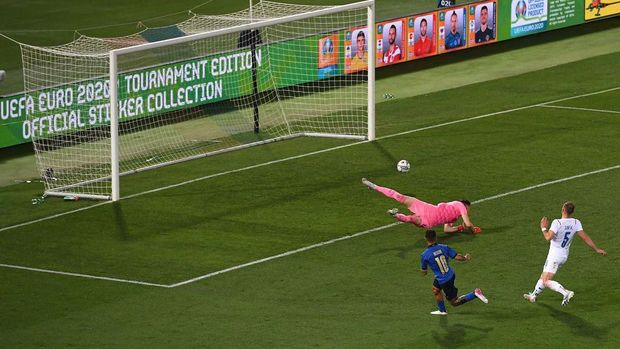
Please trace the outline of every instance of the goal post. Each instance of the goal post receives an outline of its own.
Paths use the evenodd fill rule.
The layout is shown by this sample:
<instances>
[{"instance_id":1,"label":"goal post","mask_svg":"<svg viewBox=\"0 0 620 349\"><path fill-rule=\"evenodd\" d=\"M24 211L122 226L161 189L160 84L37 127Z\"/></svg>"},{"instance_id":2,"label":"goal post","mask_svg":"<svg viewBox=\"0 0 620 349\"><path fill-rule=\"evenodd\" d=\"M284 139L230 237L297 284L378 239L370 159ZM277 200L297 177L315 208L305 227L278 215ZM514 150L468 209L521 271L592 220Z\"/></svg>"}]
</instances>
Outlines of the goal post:
<instances>
[{"instance_id":1,"label":"goal post","mask_svg":"<svg viewBox=\"0 0 620 349\"><path fill-rule=\"evenodd\" d=\"M367 14L368 42L368 66L367 70L368 90L368 105L367 109L368 115L368 128L367 139L372 142L376 137L375 130L375 126L376 122L375 117L375 77L376 55L376 51L375 47L376 43L375 18L375 9L374 0L367 7Z\"/></svg>"},{"instance_id":2,"label":"goal post","mask_svg":"<svg viewBox=\"0 0 620 349\"><path fill-rule=\"evenodd\" d=\"M64 103L54 116L47 119L49 129L77 111L77 125L86 114L89 119L77 132L57 131L53 134L32 132L39 168L44 174L47 195L68 195L117 201L121 196L120 179L123 175L140 172L190 160L297 137L325 137L355 140L371 140L375 138L374 85L375 51L374 0L368 0L339 6L288 5L262 1L252 6L249 16L246 12L219 16L197 16L186 22L151 33L170 38L150 42L137 35L127 37L102 39L80 38L71 45L49 48L22 47L28 93L35 96L68 84L93 97L83 102ZM350 37L352 30L366 29L367 69L351 70L346 63L355 44ZM39 81L47 74L51 81ZM216 21L220 29L212 29Z\"/></svg>"},{"instance_id":3,"label":"goal post","mask_svg":"<svg viewBox=\"0 0 620 349\"><path fill-rule=\"evenodd\" d=\"M109 66L110 70L109 80L110 84L110 91L109 95L110 101L110 143L111 165L111 200L115 202L120 200L120 183L119 160L119 127L118 108L116 107L118 104L118 86L117 63L117 56L113 50L110 54Z\"/></svg>"}]
</instances>

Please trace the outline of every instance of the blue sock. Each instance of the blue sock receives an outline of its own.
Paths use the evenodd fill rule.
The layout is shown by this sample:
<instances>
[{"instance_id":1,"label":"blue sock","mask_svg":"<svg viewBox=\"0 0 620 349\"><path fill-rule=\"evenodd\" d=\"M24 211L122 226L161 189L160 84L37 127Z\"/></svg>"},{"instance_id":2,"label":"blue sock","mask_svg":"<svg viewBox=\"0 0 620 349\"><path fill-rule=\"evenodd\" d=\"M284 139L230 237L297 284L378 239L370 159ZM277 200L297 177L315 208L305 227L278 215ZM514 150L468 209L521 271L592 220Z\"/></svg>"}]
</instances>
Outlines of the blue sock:
<instances>
[{"instance_id":1,"label":"blue sock","mask_svg":"<svg viewBox=\"0 0 620 349\"><path fill-rule=\"evenodd\" d=\"M465 303L470 301L476 298L475 293L473 292L471 292L463 296L462 297L462 303Z\"/></svg>"},{"instance_id":2,"label":"blue sock","mask_svg":"<svg viewBox=\"0 0 620 349\"><path fill-rule=\"evenodd\" d=\"M445 302L442 299L441 301L437 301L438 309L443 312L446 312Z\"/></svg>"}]
</instances>

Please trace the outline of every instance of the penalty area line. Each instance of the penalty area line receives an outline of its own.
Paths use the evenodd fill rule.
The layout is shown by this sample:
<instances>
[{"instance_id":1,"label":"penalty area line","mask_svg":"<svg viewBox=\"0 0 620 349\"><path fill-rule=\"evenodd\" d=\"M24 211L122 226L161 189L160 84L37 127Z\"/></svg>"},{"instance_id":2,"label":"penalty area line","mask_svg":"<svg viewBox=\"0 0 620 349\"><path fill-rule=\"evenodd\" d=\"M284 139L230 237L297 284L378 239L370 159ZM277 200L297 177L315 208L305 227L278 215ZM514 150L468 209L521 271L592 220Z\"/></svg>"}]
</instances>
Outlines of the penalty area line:
<instances>
[{"instance_id":1,"label":"penalty area line","mask_svg":"<svg viewBox=\"0 0 620 349\"><path fill-rule=\"evenodd\" d=\"M232 170L217 173L174 184L130 195L120 198L123 200L137 197L162 191L221 176L245 171L270 165L302 158L333 151L358 145L370 143L367 141L363 141L339 146L303 154L266 162ZM539 103L480 115L414 129L393 134L377 137L376 140L381 140L442 127L481 119L513 112L547 105L564 101L606 93L620 89L620 86L592 92L558 99L546 102ZM104 202L72 210L9 226L0 228L1 232L57 218L91 209L112 203L111 201Z\"/></svg>"},{"instance_id":2,"label":"penalty area line","mask_svg":"<svg viewBox=\"0 0 620 349\"><path fill-rule=\"evenodd\" d=\"M16 265L6 264L0 264L0 267L4 268L24 270L43 273L53 274L76 277L82 278L102 280L123 283L135 284L154 287L169 288L170 286L166 285L147 282L134 280L130 280L111 277L99 276L78 273L59 271L46 269L36 268L29 267Z\"/></svg>"},{"instance_id":3,"label":"penalty area line","mask_svg":"<svg viewBox=\"0 0 620 349\"><path fill-rule=\"evenodd\" d=\"M170 289L176 287L192 283L218 275L240 269L254 265L281 258L316 248L361 236L374 232L382 230L401 224L401 222L397 222L387 225L378 227L350 235L348 235L300 248L250 262L228 268L214 272L200 276L174 284L169 285Z\"/></svg>"},{"instance_id":4,"label":"penalty area line","mask_svg":"<svg viewBox=\"0 0 620 349\"><path fill-rule=\"evenodd\" d=\"M581 111L587 111L592 112L605 113L620 114L620 111L601 109L588 108L578 107L565 106L557 105L540 105L540 107L549 108L563 109Z\"/></svg>"}]
</instances>

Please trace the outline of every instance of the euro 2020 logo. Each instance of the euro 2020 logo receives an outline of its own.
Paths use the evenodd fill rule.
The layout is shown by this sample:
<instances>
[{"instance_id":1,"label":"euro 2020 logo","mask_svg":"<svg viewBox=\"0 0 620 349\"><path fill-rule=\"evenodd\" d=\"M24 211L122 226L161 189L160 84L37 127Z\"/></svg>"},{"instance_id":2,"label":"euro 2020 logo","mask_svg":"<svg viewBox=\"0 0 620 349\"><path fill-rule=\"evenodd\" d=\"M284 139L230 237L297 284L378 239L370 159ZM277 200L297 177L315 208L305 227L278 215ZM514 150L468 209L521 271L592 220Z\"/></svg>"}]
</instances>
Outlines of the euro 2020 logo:
<instances>
[{"instance_id":1,"label":"euro 2020 logo","mask_svg":"<svg viewBox=\"0 0 620 349\"><path fill-rule=\"evenodd\" d=\"M527 13L527 6L524 0L521 0L517 2L515 9L515 14L517 19L524 19Z\"/></svg>"},{"instance_id":2,"label":"euro 2020 logo","mask_svg":"<svg viewBox=\"0 0 620 349\"><path fill-rule=\"evenodd\" d=\"M328 38L329 39L326 39L323 45L322 50L323 55L327 56L331 55L334 51L332 40Z\"/></svg>"}]
</instances>

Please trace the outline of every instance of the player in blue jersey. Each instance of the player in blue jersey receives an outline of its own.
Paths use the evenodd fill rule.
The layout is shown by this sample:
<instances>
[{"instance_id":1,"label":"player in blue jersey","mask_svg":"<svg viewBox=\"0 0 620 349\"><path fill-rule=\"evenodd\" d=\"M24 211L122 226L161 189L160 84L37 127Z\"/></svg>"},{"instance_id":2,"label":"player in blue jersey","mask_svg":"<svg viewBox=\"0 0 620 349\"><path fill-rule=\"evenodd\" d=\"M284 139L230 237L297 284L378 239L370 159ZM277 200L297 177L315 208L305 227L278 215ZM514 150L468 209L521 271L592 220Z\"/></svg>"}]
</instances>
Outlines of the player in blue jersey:
<instances>
[{"instance_id":1,"label":"player in blue jersey","mask_svg":"<svg viewBox=\"0 0 620 349\"><path fill-rule=\"evenodd\" d=\"M454 270L449 266L449 259L454 259L460 261L468 261L472 258L469 254L461 255L447 245L437 244L436 233L434 230L427 230L425 235L428 247L421 255L421 271L426 276L429 266L435 275L435 278L432 290L437 302L438 310L430 313L433 315L447 315L447 312L442 291L450 303L454 306L458 306L466 303L476 298L480 299L483 303L488 303L487 299L478 287L472 292L458 297L458 290L454 284L455 278Z\"/></svg>"}]
</instances>

